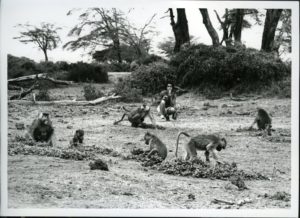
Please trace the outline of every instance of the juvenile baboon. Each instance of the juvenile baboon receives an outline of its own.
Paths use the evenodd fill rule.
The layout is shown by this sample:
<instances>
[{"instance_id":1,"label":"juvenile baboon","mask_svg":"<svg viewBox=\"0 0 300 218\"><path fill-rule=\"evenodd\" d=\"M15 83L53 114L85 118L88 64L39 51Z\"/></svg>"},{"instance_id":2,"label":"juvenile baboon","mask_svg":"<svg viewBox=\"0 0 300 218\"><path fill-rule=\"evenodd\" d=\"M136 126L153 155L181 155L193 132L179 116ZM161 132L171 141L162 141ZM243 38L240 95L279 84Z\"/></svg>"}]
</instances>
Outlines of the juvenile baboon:
<instances>
[{"instance_id":1,"label":"juvenile baboon","mask_svg":"<svg viewBox=\"0 0 300 218\"><path fill-rule=\"evenodd\" d=\"M76 130L74 135L70 142L70 146L73 147L77 147L78 145L83 143L84 135L84 131L85 130L80 129Z\"/></svg>"},{"instance_id":2,"label":"juvenile baboon","mask_svg":"<svg viewBox=\"0 0 300 218\"><path fill-rule=\"evenodd\" d=\"M54 133L54 129L51 122L49 113L41 112L36 119L34 119L32 123L28 128L25 136L28 138L30 138L37 142L46 142L49 146L53 146L52 138Z\"/></svg>"},{"instance_id":3,"label":"juvenile baboon","mask_svg":"<svg viewBox=\"0 0 300 218\"><path fill-rule=\"evenodd\" d=\"M218 162L223 163L220 161L218 161L217 152L215 151L221 151L221 150L226 148L227 143L225 139L226 138L221 138L217 136L212 134L208 135L201 134L191 138L189 142L185 145L186 155L185 160L192 160L196 158L197 156L197 150L201 150L206 152L204 152L206 159L206 161L210 161L209 158L210 153L211 153L214 159ZM177 137L176 146L175 156L177 157L179 138L182 134L188 137L190 137L190 135L184 132L180 132Z\"/></svg>"},{"instance_id":4,"label":"juvenile baboon","mask_svg":"<svg viewBox=\"0 0 300 218\"><path fill-rule=\"evenodd\" d=\"M146 132L144 136L145 143L148 145L150 145L150 151L148 155L146 156L150 157L153 154L157 152L160 157L164 159L163 160L167 157L167 148L165 144L155 135L151 133L147 132Z\"/></svg>"},{"instance_id":5,"label":"juvenile baboon","mask_svg":"<svg viewBox=\"0 0 300 218\"><path fill-rule=\"evenodd\" d=\"M267 112L263 109L261 108L257 108L257 113L254 121L250 127L248 128L251 129L252 129L254 124L256 123L259 130L265 130L269 136L270 134L271 136L272 121L270 117Z\"/></svg>"},{"instance_id":6,"label":"juvenile baboon","mask_svg":"<svg viewBox=\"0 0 300 218\"><path fill-rule=\"evenodd\" d=\"M137 127L143 123L145 118L148 116L150 119L153 125L156 126L155 123L155 121L150 111L150 107L145 104L143 104L143 105L132 111L127 110L124 106L122 108L125 112L122 117L119 121L115 121L114 124L115 125L122 121L125 117L126 116L128 117L128 121L131 122L131 126L133 127Z\"/></svg>"}]
</instances>

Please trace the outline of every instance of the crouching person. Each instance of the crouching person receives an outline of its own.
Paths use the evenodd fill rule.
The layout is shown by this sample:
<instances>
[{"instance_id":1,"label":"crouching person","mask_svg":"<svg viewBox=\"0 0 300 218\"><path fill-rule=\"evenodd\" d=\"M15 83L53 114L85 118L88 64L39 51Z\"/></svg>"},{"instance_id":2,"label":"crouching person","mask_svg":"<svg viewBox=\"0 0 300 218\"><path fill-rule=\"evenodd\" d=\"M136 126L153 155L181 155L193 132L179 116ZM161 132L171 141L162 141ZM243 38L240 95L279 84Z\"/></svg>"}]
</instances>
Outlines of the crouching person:
<instances>
[{"instance_id":1,"label":"crouching person","mask_svg":"<svg viewBox=\"0 0 300 218\"><path fill-rule=\"evenodd\" d=\"M160 117L163 119L165 118L168 122L170 120L168 116L172 116L172 119L176 120L177 119L176 102L176 94L172 84L168 82L167 86L167 90L162 91L161 94L161 100L159 105L157 109L158 112Z\"/></svg>"}]
</instances>

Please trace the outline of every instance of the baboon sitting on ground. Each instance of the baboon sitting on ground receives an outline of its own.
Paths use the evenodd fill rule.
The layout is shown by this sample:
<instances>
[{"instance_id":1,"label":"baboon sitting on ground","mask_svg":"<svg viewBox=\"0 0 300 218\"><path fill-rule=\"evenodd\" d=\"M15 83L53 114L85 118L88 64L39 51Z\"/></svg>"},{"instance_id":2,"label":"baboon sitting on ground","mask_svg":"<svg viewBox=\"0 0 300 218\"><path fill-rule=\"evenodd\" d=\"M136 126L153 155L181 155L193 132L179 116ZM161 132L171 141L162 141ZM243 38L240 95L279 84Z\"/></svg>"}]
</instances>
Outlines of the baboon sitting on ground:
<instances>
[{"instance_id":1,"label":"baboon sitting on ground","mask_svg":"<svg viewBox=\"0 0 300 218\"><path fill-rule=\"evenodd\" d=\"M54 129L51 122L49 113L44 112L40 112L37 118L33 120L32 124L28 127L25 137L28 138L32 139L36 142L46 142L49 146L53 146L53 142L52 140L54 133Z\"/></svg>"}]
</instances>

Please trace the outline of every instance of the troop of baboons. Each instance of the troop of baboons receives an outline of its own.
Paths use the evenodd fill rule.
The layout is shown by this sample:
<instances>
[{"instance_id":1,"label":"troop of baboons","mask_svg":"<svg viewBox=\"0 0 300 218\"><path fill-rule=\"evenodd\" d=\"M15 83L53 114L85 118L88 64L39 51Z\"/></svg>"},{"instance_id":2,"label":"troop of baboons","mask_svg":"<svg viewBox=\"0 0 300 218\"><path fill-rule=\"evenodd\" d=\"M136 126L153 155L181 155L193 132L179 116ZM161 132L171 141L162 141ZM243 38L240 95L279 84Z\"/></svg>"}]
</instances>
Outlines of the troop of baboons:
<instances>
[{"instance_id":1,"label":"troop of baboons","mask_svg":"<svg viewBox=\"0 0 300 218\"><path fill-rule=\"evenodd\" d=\"M197 156L197 150L204 151L206 161L210 162L209 156L211 155L214 160L220 163L224 163L218 159L217 152L226 148L227 143L226 139L214 134L200 134L190 138L192 139L184 146L186 152L185 161L193 161ZM37 117L28 128L25 135L37 142L44 142L53 147L53 142L54 128L51 121L49 113L44 112L39 114ZM154 117L152 116L149 105L143 104L131 112L124 107L122 107L125 112L120 120L113 123L115 125L122 121L127 116L128 120L131 124L132 127L138 127L143 124L144 120L147 116L150 118L152 123L156 126ZM164 160L168 154L167 146L154 134L147 131L144 136L144 142L148 145L150 150L148 156L156 153ZM261 108L257 108L257 112L254 121L249 128L251 130L256 122L258 130L262 130L269 135L271 135L272 121L267 112ZM70 147L74 148L83 143L84 135L84 130L78 128L70 142ZM176 146L175 156L177 157L179 140L181 135L190 136L187 132L179 132L177 136L175 147Z\"/></svg>"}]
</instances>

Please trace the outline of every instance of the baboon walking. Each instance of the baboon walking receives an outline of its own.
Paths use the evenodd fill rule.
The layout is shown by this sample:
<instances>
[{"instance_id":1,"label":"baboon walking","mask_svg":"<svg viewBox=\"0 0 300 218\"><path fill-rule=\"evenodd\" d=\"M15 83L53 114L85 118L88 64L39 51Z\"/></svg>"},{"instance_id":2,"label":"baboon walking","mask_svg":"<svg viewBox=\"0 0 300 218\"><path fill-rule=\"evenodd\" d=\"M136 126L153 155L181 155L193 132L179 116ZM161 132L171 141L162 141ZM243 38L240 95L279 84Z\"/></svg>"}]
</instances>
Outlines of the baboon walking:
<instances>
[{"instance_id":1,"label":"baboon walking","mask_svg":"<svg viewBox=\"0 0 300 218\"><path fill-rule=\"evenodd\" d=\"M221 150L226 148L227 143L225 139L212 134L208 135L201 134L191 138L189 142L184 146L186 153L185 160L192 160L196 158L197 156L197 150L201 150L206 152L203 153L205 153L206 161L210 161L209 157L210 153L216 161L223 163L220 161L218 161L217 151L221 151ZM185 132L180 132L177 137L175 155L177 158L178 146L180 135L184 135L188 137L190 137L190 135Z\"/></svg>"},{"instance_id":2,"label":"baboon walking","mask_svg":"<svg viewBox=\"0 0 300 218\"><path fill-rule=\"evenodd\" d=\"M128 121L130 122L132 127L137 127L141 125L146 117L149 117L153 125L156 126L155 121L150 111L150 107L145 104L143 104L143 105L132 111L131 111L127 109L123 106L122 108L125 112L122 117L119 121L115 121L114 124L115 125L122 121L125 117L126 116L128 117Z\"/></svg>"}]
</instances>

